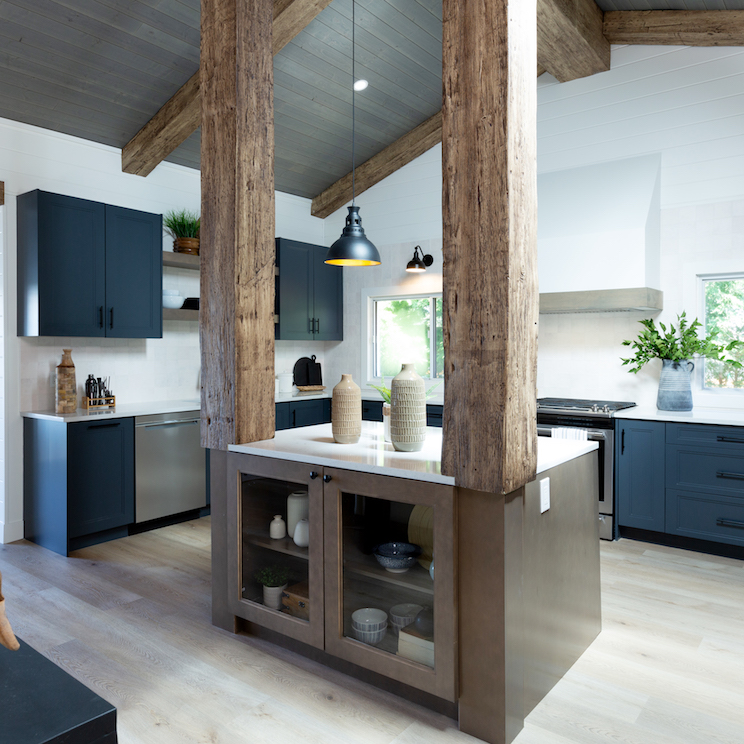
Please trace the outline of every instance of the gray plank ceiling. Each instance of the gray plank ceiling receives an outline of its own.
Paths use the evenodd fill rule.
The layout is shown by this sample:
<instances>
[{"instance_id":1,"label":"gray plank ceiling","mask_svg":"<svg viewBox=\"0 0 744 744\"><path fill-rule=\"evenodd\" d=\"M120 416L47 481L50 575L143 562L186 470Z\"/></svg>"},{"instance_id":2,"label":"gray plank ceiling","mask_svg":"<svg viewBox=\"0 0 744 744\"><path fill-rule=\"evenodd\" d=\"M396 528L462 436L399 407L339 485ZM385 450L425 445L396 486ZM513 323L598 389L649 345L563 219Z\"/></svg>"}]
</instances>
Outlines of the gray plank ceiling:
<instances>
[{"instance_id":1,"label":"gray plank ceiling","mask_svg":"<svg viewBox=\"0 0 744 744\"><path fill-rule=\"evenodd\" d=\"M199 67L199 0L0 0L0 116L121 148ZM351 0L334 0L319 16L274 58L275 138L275 174L277 190L312 198L351 169ZM357 95L357 163L361 163L435 113L441 107L441 0L357 0L357 76L369 79L370 87ZM744 0L598 0L603 10L654 9L742 9ZM200 141L198 131L168 157L169 161L198 169Z\"/></svg>"}]
</instances>

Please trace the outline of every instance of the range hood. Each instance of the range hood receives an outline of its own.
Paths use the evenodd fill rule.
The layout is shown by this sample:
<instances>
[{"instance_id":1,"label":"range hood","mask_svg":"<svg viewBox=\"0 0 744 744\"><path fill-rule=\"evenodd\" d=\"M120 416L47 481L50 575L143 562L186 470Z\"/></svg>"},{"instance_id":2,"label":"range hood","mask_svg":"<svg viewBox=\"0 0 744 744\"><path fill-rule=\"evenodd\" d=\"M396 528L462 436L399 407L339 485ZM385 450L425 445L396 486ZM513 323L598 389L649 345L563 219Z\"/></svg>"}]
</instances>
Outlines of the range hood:
<instances>
[{"instance_id":1,"label":"range hood","mask_svg":"<svg viewBox=\"0 0 744 744\"><path fill-rule=\"evenodd\" d=\"M635 311L651 313L659 313L663 308L663 292L656 289L645 287L638 288L593 290L562 292L540 293L539 298L539 314L595 313L600 312L631 312Z\"/></svg>"}]
</instances>

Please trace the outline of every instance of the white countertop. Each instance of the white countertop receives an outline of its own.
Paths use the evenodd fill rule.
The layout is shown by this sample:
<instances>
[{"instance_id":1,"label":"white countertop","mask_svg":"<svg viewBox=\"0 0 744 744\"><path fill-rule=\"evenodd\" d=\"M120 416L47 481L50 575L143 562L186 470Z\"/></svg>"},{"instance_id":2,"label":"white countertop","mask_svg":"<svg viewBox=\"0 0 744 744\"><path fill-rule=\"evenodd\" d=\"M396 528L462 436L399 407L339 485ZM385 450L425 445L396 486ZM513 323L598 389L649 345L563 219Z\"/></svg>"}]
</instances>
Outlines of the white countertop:
<instances>
[{"instance_id":1,"label":"white countertop","mask_svg":"<svg viewBox=\"0 0 744 744\"><path fill-rule=\"evenodd\" d=\"M200 411L201 404L197 398L192 400L172 401L156 401L141 403L130 403L118 405L114 408L94 409L90 410L78 409L75 413L65 414L58 414L53 411L31 411L21 412L23 417L72 423L104 418L119 418L182 412L189 411Z\"/></svg>"},{"instance_id":2,"label":"white countertop","mask_svg":"<svg viewBox=\"0 0 744 744\"><path fill-rule=\"evenodd\" d=\"M318 465L445 484L454 486L454 478L441 474L442 429L435 427L427 427L427 434L423 449L419 452L407 453L395 451L392 444L384 442L382 423L364 421L362 425L362 434L358 443L349 445L336 444L333 439L331 423L292 429L277 432L274 439L245 444L228 446L230 451ZM538 437L538 474L598 448L597 442L552 439L548 437Z\"/></svg>"},{"instance_id":3,"label":"white countertop","mask_svg":"<svg viewBox=\"0 0 744 744\"><path fill-rule=\"evenodd\" d=\"M744 426L744 409L718 408L709 408L695 407L692 411L682 412L663 411L651 406L635 406L637 407L622 410L615 413L615 418L667 422L737 426Z\"/></svg>"}]
</instances>

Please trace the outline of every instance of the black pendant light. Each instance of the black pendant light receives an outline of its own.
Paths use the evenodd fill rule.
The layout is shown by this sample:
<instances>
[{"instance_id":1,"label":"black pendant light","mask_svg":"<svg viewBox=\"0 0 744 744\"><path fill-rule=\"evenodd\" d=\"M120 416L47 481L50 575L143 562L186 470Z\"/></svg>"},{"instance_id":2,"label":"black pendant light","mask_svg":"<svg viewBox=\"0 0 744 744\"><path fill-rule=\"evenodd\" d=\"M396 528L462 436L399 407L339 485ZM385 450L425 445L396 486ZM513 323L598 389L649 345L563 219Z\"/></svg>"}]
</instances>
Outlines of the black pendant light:
<instances>
[{"instance_id":1,"label":"black pendant light","mask_svg":"<svg viewBox=\"0 0 744 744\"><path fill-rule=\"evenodd\" d=\"M356 90L355 63L355 0L352 0L352 149L352 204L349 208L345 226L339 239L332 244L328 251L325 261L328 264L344 266L368 266L379 265L381 261L379 253L373 243L366 238L359 213L359 207L355 205L355 94Z\"/></svg>"}]
</instances>

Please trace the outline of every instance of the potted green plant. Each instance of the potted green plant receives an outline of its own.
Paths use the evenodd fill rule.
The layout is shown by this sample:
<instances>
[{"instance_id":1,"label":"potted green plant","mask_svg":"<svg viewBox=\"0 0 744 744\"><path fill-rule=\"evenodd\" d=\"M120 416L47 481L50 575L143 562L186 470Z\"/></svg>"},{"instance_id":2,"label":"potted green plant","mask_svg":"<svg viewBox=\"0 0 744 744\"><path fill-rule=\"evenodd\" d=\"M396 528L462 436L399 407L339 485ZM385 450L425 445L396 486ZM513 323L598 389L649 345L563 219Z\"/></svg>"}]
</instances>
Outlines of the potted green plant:
<instances>
[{"instance_id":1,"label":"potted green plant","mask_svg":"<svg viewBox=\"0 0 744 744\"><path fill-rule=\"evenodd\" d=\"M163 218L163 226L167 233L174 238L174 252L187 253L193 255L199 255L200 217L194 212L184 209L168 211Z\"/></svg>"},{"instance_id":2,"label":"potted green plant","mask_svg":"<svg viewBox=\"0 0 744 744\"><path fill-rule=\"evenodd\" d=\"M714 343L719 331L714 329L703 338L698 337L698 330L703 326L697 319L688 324L686 313L682 312L677 318L677 328L670 324L669 329L662 323L657 327L652 319L646 319L639 321L645 328L635 340L623 340L623 345L632 347L636 353L631 357L621 359L623 365L632 365L628 372L638 373L643 366L650 361L657 358L663 360L656 406L659 410L678 411L692 411L692 396L690 384L690 374L695 365L690 359L696 355L730 364L739 367L743 366L737 361L727 357L725 353L743 345L743 341L735 340L726 345Z\"/></svg>"},{"instance_id":3,"label":"potted green plant","mask_svg":"<svg viewBox=\"0 0 744 744\"><path fill-rule=\"evenodd\" d=\"M263 601L264 605L272 609L280 610L282 606L282 592L286 588L289 578L290 573L288 569L281 566L274 565L262 568L256 571L254 575L255 580L263 586Z\"/></svg>"}]
</instances>

